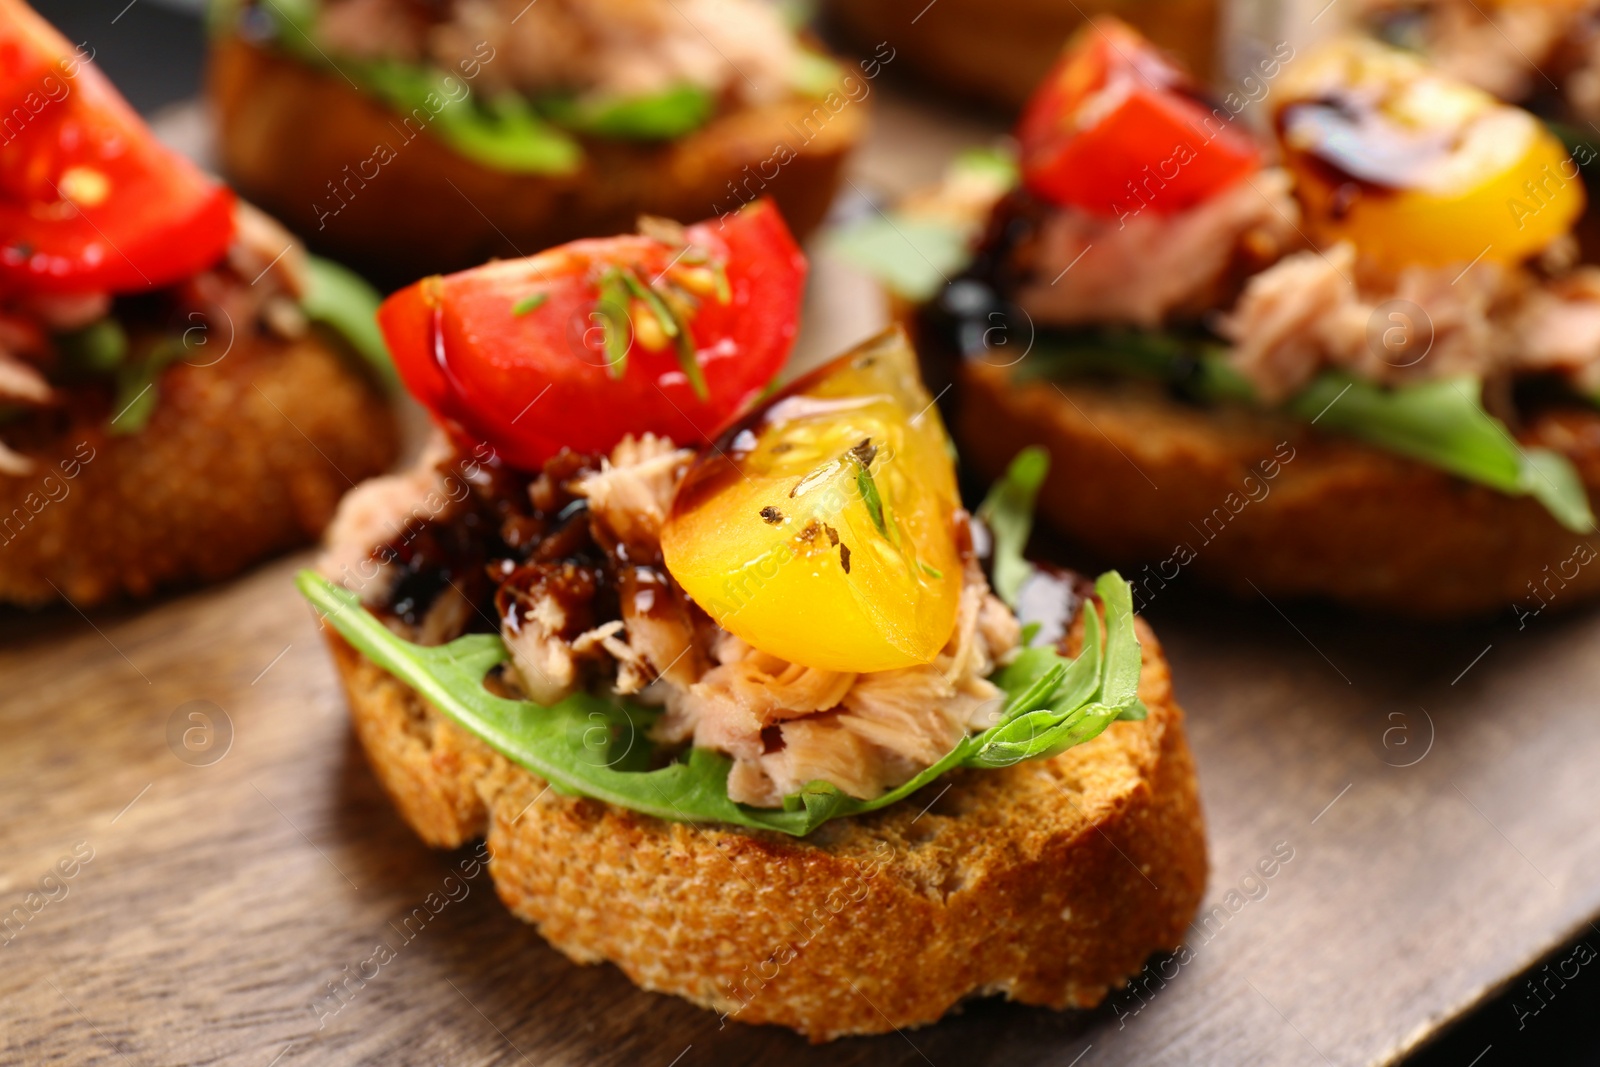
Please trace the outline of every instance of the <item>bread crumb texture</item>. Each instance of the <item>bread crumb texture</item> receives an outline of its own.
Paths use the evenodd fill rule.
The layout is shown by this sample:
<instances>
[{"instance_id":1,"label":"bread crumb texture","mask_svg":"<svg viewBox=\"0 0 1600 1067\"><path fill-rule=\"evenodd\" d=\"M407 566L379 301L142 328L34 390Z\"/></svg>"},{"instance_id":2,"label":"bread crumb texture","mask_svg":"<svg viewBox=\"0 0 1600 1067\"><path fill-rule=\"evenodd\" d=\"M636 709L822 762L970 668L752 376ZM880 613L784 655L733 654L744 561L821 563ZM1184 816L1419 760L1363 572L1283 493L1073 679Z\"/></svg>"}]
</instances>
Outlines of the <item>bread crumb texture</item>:
<instances>
[{"instance_id":1,"label":"bread crumb texture","mask_svg":"<svg viewBox=\"0 0 1600 1067\"><path fill-rule=\"evenodd\" d=\"M120 596L147 596L161 586L226 577L271 554L313 541L331 518L340 496L356 482L385 470L395 455L396 431L386 397L350 361L311 335L290 343L241 335L223 358L208 366L178 363L159 377L157 406L148 425L131 435L109 435L105 397L79 397L52 425L36 427L10 444L33 462L33 473L0 478L0 603L43 605L64 595L82 607Z\"/></svg>"},{"instance_id":2,"label":"bread crumb texture","mask_svg":"<svg viewBox=\"0 0 1600 1067\"><path fill-rule=\"evenodd\" d=\"M498 755L328 630L359 738L376 773L405 819L429 845L449 849L486 834L497 892L510 909L578 963L611 961L642 988L678 995L740 1022L786 1025L817 1041L929 1024L970 996L999 994L1027 1004L1088 1009L1137 973L1150 953L1178 946L1204 892L1206 851L1194 769L1161 647L1142 620L1138 623L1145 654L1140 693L1150 712L1146 721L1113 723L1098 739L1046 760L995 771L958 771L883 812L829 822L805 839L666 821L545 788L547 783Z\"/></svg>"}]
</instances>

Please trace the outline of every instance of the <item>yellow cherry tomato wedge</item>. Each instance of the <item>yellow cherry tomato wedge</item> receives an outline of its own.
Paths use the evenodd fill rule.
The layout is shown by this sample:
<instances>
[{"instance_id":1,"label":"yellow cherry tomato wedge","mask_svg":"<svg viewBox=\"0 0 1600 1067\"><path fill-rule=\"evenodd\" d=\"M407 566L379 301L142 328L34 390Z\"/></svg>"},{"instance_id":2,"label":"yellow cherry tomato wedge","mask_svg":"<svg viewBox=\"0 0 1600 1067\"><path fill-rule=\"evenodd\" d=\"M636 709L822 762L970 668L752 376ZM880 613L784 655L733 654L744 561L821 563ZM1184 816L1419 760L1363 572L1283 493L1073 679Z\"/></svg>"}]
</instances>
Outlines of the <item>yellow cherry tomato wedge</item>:
<instances>
[{"instance_id":1,"label":"yellow cherry tomato wedge","mask_svg":"<svg viewBox=\"0 0 1600 1067\"><path fill-rule=\"evenodd\" d=\"M1286 73L1275 120L1285 161L1294 175L1310 236L1319 242L1350 240L1364 261L1394 271L1409 265L1442 266L1482 259L1510 264L1525 260L1568 232L1585 207L1585 196L1577 168L1558 139L1536 117L1429 67L1416 57L1369 40L1336 41L1305 57Z\"/></svg>"},{"instance_id":2,"label":"yellow cherry tomato wedge","mask_svg":"<svg viewBox=\"0 0 1600 1067\"><path fill-rule=\"evenodd\" d=\"M904 334L895 328L797 381L729 431L715 447L697 459L678 489L661 541L665 562L673 578L716 623L760 650L804 666L852 672L879 671L932 662L952 635L963 579L958 534L965 521L956 486L951 447L941 419L918 375L916 358Z\"/></svg>"}]
</instances>

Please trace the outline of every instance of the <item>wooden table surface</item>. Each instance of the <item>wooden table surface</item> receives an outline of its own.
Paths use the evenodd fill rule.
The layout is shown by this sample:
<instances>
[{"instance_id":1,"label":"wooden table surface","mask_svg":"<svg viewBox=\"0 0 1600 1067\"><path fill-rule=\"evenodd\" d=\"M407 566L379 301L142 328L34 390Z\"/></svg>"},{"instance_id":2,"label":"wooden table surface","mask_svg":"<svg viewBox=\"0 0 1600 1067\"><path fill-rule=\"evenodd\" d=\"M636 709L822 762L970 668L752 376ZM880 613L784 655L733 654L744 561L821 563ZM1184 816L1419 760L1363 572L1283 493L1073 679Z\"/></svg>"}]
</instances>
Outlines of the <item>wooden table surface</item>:
<instances>
[{"instance_id":1,"label":"wooden table surface","mask_svg":"<svg viewBox=\"0 0 1600 1067\"><path fill-rule=\"evenodd\" d=\"M703 1064L957 1064L1390 1063L1600 914L1600 731L1596 612L1441 632L1282 605L1221 602L1199 591L1169 589L1147 612L1166 644L1198 759L1212 850L1211 889L1185 965L1172 961L1095 1013L1054 1013L986 1000L926 1029L814 1047L788 1032L729 1023L684 1002L636 990L611 966L573 966L502 909L482 874L408 938L400 925L466 858L424 849L392 812L357 751L316 625L289 582L307 555L272 562L233 582L135 609L0 616L0 913L0 1054L0 1064L509 1064L686 1067ZM925 182L953 147L982 133L982 125L918 112L883 93L874 137L840 203ZM881 311L849 273L820 270L807 359L853 339ZM382 946L394 956L335 1013L327 994ZM1274 852L1291 857L1269 881L1255 867Z\"/></svg>"}]
</instances>

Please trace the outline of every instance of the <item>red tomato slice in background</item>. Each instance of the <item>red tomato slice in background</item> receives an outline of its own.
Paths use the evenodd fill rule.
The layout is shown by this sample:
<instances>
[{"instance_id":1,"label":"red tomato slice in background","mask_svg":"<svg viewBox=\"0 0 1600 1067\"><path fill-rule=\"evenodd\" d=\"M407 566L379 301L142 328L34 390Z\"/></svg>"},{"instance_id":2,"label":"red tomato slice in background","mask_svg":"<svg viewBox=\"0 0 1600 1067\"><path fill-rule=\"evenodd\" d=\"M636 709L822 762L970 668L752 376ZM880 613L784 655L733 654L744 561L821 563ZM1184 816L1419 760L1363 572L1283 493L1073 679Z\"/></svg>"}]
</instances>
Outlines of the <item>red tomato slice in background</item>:
<instances>
[{"instance_id":1,"label":"red tomato slice in background","mask_svg":"<svg viewBox=\"0 0 1600 1067\"><path fill-rule=\"evenodd\" d=\"M0 292L135 292L187 278L220 260L233 234L233 194L160 143L93 64L20 0L0 0L0 97L5 125L0 141Z\"/></svg>"},{"instance_id":2,"label":"red tomato slice in background","mask_svg":"<svg viewBox=\"0 0 1600 1067\"><path fill-rule=\"evenodd\" d=\"M1031 98L1017 127L1024 185L1037 196L1098 215L1115 217L1147 207L1163 215L1188 209L1259 168L1261 151L1248 133L1220 117L1193 95L1188 77L1131 27L1111 17L1092 20L1070 40L1062 57Z\"/></svg>"},{"instance_id":3,"label":"red tomato slice in background","mask_svg":"<svg viewBox=\"0 0 1600 1067\"><path fill-rule=\"evenodd\" d=\"M576 241L525 259L496 262L457 274L427 278L389 297L377 316L407 388L462 441L487 441L512 465L532 470L565 447L588 452L608 451L627 433L655 432L682 444L706 443L753 404L781 368L794 341L806 270L805 260L777 209L765 199L723 219L688 226L666 238L638 235ZM681 325L681 341L666 335Z\"/></svg>"}]
</instances>

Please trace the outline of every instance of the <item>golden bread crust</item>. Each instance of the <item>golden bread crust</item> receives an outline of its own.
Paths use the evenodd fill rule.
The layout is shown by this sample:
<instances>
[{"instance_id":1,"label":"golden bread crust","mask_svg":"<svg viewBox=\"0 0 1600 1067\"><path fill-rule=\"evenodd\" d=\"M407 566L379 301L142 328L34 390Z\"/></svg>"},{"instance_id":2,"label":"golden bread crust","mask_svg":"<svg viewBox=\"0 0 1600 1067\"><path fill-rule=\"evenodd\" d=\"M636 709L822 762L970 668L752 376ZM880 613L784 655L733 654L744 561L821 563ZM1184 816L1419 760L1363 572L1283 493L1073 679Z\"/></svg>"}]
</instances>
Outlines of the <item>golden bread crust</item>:
<instances>
[{"instance_id":1,"label":"golden bread crust","mask_svg":"<svg viewBox=\"0 0 1600 1067\"><path fill-rule=\"evenodd\" d=\"M1600 552L1600 539L1568 532L1533 498L1508 496L1422 464L1288 418L1235 407L1204 408L1180 402L1157 388L1134 382L1015 382L1006 368L968 361L960 370L955 434L962 456L987 477L997 477L1020 448L1037 443L1050 450L1053 465L1038 505L1047 522L1127 574L1143 603L1184 570L1243 596L1313 597L1420 618L1455 618L1576 605L1600 594L1600 568L1585 565ZM1600 413L1573 410L1547 413L1523 432L1523 443L1552 448L1573 458L1592 499L1600 499Z\"/></svg>"},{"instance_id":2,"label":"golden bread crust","mask_svg":"<svg viewBox=\"0 0 1600 1067\"><path fill-rule=\"evenodd\" d=\"M1207 83L1214 65L1219 4L1207 0L1143 0L1135 5L1103 2L1061 3L1053 0L942 0L931 6L924 0L828 0L827 13L864 53L885 41L897 52L892 60L914 68L934 85L1011 109L1022 107L1086 17L1105 12L1129 20L1162 49L1177 53L1199 83Z\"/></svg>"},{"instance_id":3,"label":"golden bread crust","mask_svg":"<svg viewBox=\"0 0 1600 1067\"><path fill-rule=\"evenodd\" d=\"M313 541L331 518L340 496L356 482L385 470L396 453L396 428L387 400L360 369L313 335L291 342L240 336L225 357L209 367L179 363L160 375L155 413L142 431L122 436L108 435L104 398L72 398L56 424L15 431L7 443L34 462L30 475L0 475L0 603L42 606L64 595L82 607L123 595L144 596L165 585L221 579L268 555Z\"/></svg>"},{"instance_id":4,"label":"golden bread crust","mask_svg":"<svg viewBox=\"0 0 1600 1067\"><path fill-rule=\"evenodd\" d=\"M547 789L545 782L497 755L328 630L358 736L380 781L419 836L436 847L453 847L487 833L494 884L508 907L576 962L611 961L645 989L676 994L737 1020L790 1026L817 1041L932 1023L969 996L994 994L1049 1007L1091 1007L1138 972L1151 952L1178 946L1204 892L1206 851L1194 770L1161 648L1140 621L1145 657L1140 693L1151 712L1145 722L1116 722L1100 738L1055 757L998 771L959 772L883 812L829 823L805 839L670 822Z\"/></svg>"},{"instance_id":5,"label":"golden bread crust","mask_svg":"<svg viewBox=\"0 0 1600 1067\"><path fill-rule=\"evenodd\" d=\"M733 210L758 195L772 195L798 238L820 222L833 196L845 158L866 130L865 106L852 102L835 113L815 102L795 100L732 112L673 142L584 141L585 163L572 175L513 174L492 169L460 156L425 130L404 129L397 115L336 76L229 36L214 44L209 71L210 94L218 115L221 166L237 190L321 249L377 278L403 284L432 273L469 268L491 258L529 255L572 239L632 232L641 213L694 222ZM374 160L379 145L389 146L393 158ZM778 146L786 145L794 157L783 163Z\"/></svg>"}]
</instances>

